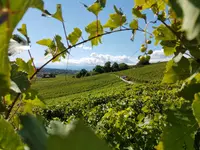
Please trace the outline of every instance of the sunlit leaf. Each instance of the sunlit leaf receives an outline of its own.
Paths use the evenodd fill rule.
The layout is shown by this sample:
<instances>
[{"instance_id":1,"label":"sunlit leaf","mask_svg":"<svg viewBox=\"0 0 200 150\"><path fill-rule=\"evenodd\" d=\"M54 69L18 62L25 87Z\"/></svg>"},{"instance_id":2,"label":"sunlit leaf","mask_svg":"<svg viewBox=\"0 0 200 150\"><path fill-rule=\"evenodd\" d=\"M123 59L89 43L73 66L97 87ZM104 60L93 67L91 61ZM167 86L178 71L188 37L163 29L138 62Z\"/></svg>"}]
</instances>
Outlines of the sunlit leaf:
<instances>
[{"instance_id":1,"label":"sunlit leaf","mask_svg":"<svg viewBox=\"0 0 200 150\"><path fill-rule=\"evenodd\" d=\"M17 85L14 81L11 81L11 84L10 89L17 93L21 93L21 91Z\"/></svg>"},{"instance_id":2,"label":"sunlit leaf","mask_svg":"<svg viewBox=\"0 0 200 150\"><path fill-rule=\"evenodd\" d=\"M157 26L153 32L153 33L155 37L155 41L156 39L155 45L157 45L160 41L164 40L163 41L169 40L170 41L176 40L176 36L172 33L173 32L169 30L165 25L161 24L158 28Z\"/></svg>"},{"instance_id":3,"label":"sunlit leaf","mask_svg":"<svg viewBox=\"0 0 200 150\"><path fill-rule=\"evenodd\" d=\"M22 27L17 29L20 33L26 37L28 36L27 33L27 29L26 24L22 24Z\"/></svg>"},{"instance_id":4,"label":"sunlit leaf","mask_svg":"<svg viewBox=\"0 0 200 150\"><path fill-rule=\"evenodd\" d=\"M35 70L34 66L32 65L32 61L34 60L28 60L30 61L26 62L22 59L21 58L17 58L16 61L17 66L18 64L18 71L26 72L27 73L29 78L34 74Z\"/></svg>"},{"instance_id":5,"label":"sunlit leaf","mask_svg":"<svg viewBox=\"0 0 200 150\"><path fill-rule=\"evenodd\" d=\"M99 5L101 4L96 2L87 8L88 10L89 11L96 15L97 17L99 13L102 9L101 5Z\"/></svg>"},{"instance_id":6,"label":"sunlit leaf","mask_svg":"<svg viewBox=\"0 0 200 150\"><path fill-rule=\"evenodd\" d=\"M123 25L126 21L126 16L122 15L115 13L117 14L110 14L110 17L106 24L102 27L107 28L113 29L112 30L117 28Z\"/></svg>"},{"instance_id":7,"label":"sunlit leaf","mask_svg":"<svg viewBox=\"0 0 200 150\"><path fill-rule=\"evenodd\" d=\"M82 31L78 28L74 28L74 31L72 33L68 35L68 39L72 45L75 45L78 41L79 39L82 35Z\"/></svg>"},{"instance_id":8,"label":"sunlit leaf","mask_svg":"<svg viewBox=\"0 0 200 150\"><path fill-rule=\"evenodd\" d=\"M200 93L196 93L198 94L195 94L193 104L192 105L193 113L199 125L200 125Z\"/></svg>"},{"instance_id":9,"label":"sunlit leaf","mask_svg":"<svg viewBox=\"0 0 200 150\"><path fill-rule=\"evenodd\" d=\"M49 47L52 43L53 41L50 39L44 39L37 41L37 45L38 44Z\"/></svg>"},{"instance_id":10,"label":"sunlit leaf","mask_svg":"<svg viewBox=\"0 0 200 150\"><path fill-rule=\"evenodd\" d=\"M97 37L96 36L103 34L103 28L100 21L98 20L99 21L95 21L89 24L85 29L88 34L89 32L89 37L88 39L95 37L97 38L92 39L91 42L92 46L99 45L97 44L101 43L101 36Z\"/></svg>"},{"instance_id":11,"label":"sunlit leaf","mask_svg":"<svg viewBox=\"0 0 200 150\"><path fill-rule=\"evenodd\" d=\"M54 17L56 19L57 19L62 22L64 21L63 18L62 13L62 9L61 4L57 4L57 8L56 13L55 13L51 16Z\"/></svg>"},{"instance_id":12,"label":"sunlit leaf","mask_svg":"<svg viewBox=\"0 0 200 150\"><path fill-rule=\"evenodd\" d=\"M138 21L134 19L130 24L131 25L129 25L131 29L135 30L138 29Z\"/></svg>"},{"instance_id":13,"label":"sunlit leaf","mask_svg":"<svg viewBox=\"0 0 200 150\"><path fill-rule=\"evenodd\" d=\"M5 150L24 150L24 146L21 140L19 135L15 132L11 124L5 120L4 119L0 119L0 149Z\"/></svg>"}]
</instances>

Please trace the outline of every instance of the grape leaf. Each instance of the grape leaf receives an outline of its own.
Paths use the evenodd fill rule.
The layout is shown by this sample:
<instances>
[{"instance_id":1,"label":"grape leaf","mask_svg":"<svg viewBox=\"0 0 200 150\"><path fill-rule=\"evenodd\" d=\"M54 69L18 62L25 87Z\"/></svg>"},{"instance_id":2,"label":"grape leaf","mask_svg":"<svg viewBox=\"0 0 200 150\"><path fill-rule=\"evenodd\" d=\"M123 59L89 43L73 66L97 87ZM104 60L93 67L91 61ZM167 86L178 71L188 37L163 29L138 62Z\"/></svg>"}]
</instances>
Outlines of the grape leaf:
<instances>
[{"instance_id":1,"label":"grape leaf","mask_svg":"<svg viewBox=\"0 0 200 150\"><path fill-rule=\"evenodd\" d=\"M169 1L167 0L134 0L135 4L135 7L140 6L142 7L142 10L150 8L152 8L152 6L156 4L160 11L161 11L165 10L167 2Z\"/></svg>"},{"instance_id":2,"label":"grape leaf","mask_svg":"<svg viewBox=\"0 0 200 150\"><path fill-rule=\"evenodd\" d=\"M182 29L186 31L187 35L187 38L190 40L195 39L193 38L199 37L200 29L200 1L194 0L170 0L172 7L176 13L178 17L182 17L183 18L183 22Z\"/></svg>"},{"instance_id":3,"label":"grape leaf","mask_svg":"<svg viewBox=\"0 0 200 150\"><path fill-rule=\"evenodd\" d=\"M19 0L15 1L12 1L12 3L10 3L8 10L12 10L13 13L9 13L6 20L3 21L0 26L0 46L1 44L0 51L0 92L0 96L5 95L8 90L9 90L10 82L10 66L8 56L8 48L9 42L12 36L12 33L14 30L19 21L20 21L25 13L29 7L37 8L41 10L43 10L43 5L44 5L42 0L28 0L30 1L24 0ZM2 3L2 7L5 8L7 7L7 3L10 1L5 1L7 2ZM9 20L9 24L8 22Z\"/></svg>"},{"instance_id":4,"label":"grape leaf","mask_svg":"<svg viewBox=\"0 0 200 150\"><path fill-rule=\"evenodd\" d=\"M197 70L197 72L187 79L184 83L178 94L178 95L183 97L184 98L188 100L193 100L194 98L195 93L196 93L200 92L200 74Z\"/></svg>"},{"instance_id":5,"label":"grape leaf","mask_svg":"<svg viewBox=\"0 0 200 150\"><path fill-rule=\"evenodd\" d=\"M100 4L103 9L106 5L106 0L97 0Z\"/></svg>"},{"instance_id":6,"label":"grape leaf","mask_svg":"<svg viewBox=\"0 0 200 150\"><path fill-rule=\"evenodd\" d=\"M82 35L82 31L78 28L74 28L74 31L72 33L68 35L68 39L72 45L75 45L78 41L79 39Z\"/></svg>"},{"instance_id":7,"label":"grape leaf","mask_svg":"<svg viewBox=\"0 0 200 150\"><path fill-rule=\"evenodd\" d=\"M197 128L197 125L194 117L191 110L186 108L181 108L183 109L175 111L169 110L167 113L167 125L164 129L163 133L161 137L161 142L160 140L159 146L156 147L157 150L179 150L186 149L191 150L193 149L194 139L193 135L195 132Z\"/></svg>"},{"instance_id":8,"label":"grape leaf","mask_svg":"<svg viewBox=\"0 0 200 150\"><path fill-rule=\"evenodd\" d=\"M79 122L68 126L65 126L60 123L60 125L58 122L51 125L50 135L48 141L48 150L53 150L57 149L61 150L65 150L66 148L70 150L109 150L106 143L101 140L87 127L80 121Z\"/></svg>"},{"instance_id":9,"label":"grape leaf","mask_svg":"<svg viewBox=\"0 0 200 150\"><path fill-rule=\"evenodd\" d=\"M132 9L132 13L135 17L140 18L144 18L142 19L146 20L146 15L141 13L138 9L134 8Z\"/></svg>"},{"instance_id":10,"label":"grape leaf","mask_svg":"<svg viewBox=\"0 0 200 150\"><path fill-rule=\"evenodd\" d=\"M97 16L98 16L99 13L102 9L101 5L100 4L100 3L95 2L95 3L88 7L87 10L91 12Z\"/></svg>"},{"instance_id":11,"label":"grape leaf","mask_svg":"<svg viewBox=\"0 0 200 150\"><path fill-rule=\"evenodd\" d=\"M26 24L22 24L22 27L17 29L20 33L26 37L27 37L27 29Z\"/></svg>"},{"instance_id":12,"label":"grape leaf","mask_svg":"<svg viewBox=\"0 0 200 150\"><path fill-rule=\"evenodd\" d=\"M49 47L49 45L50 47L53 41L50 39L43 39L38 41L37 40L37 44L38 44Z\"/></svg>"},{"instance_id":13,"label":"grape leaf","mask_svg":"<svg viewBox=\"0 0 200 150\"><path fill-rule=\"evenodd\" d=\"M28 74L24 72L20 71L17 70L19 70L19 66L18 68L17 64L12 64L11 77L12 81L14 81L22 92L25 91L30 88L30 82L28 78Z\"/></svg>"},{"instance_id":14,"label":"grape leaf","mask_svg":"<svg viewBox=\"0 0 200 150\"><path fill-rule=\"evenodd\" d=\"M188 59L183 56L180 61L176 63L173 59L168 62L166 66L166 70L164 74L164 77L162 82L165 83L175 83L177 81L187 79L185 78L189 77L190 73L190 64Z\"/></svg>"},{"instance_id":15,"label":"grape leaf","mask_svg":"<svg viewBox=\"0 0 200 150\"><path fill-rule=\"evenodd\" d=\"M110 28L112 30L117 28L123 25L126 21L126 16L115 13L116 14L110 14L110 17L106 24L102 27L106 28Z\"/></svg>"},{"instance_id":16,"label":"grape leaf","mask_svg":"<svg viewBox=\"0 0 200 150\"><path fill-rule=\"evenodd\" d=\"M131 29L135 30L138 29L138 21L134 19L130 24L131 25L129 25Z\"/></svg>"},{"instance_id":17,"label":"grape leaf","mask_svg":"<svg viewBox=\"0 0 200 150\"><path fill-rule=\"evenodd\" d=\"M92 46L99 45L97 44L101 43L101 36L97 37L95 36L103 34L104 30L103 32L103 28L100 21L98 20L96 21L95 21L89 24L85 29L86 32L90 34L88 39L95 37L97 38L92 39L91 42Z\"/></svg>"},{"instance_id":18,"label":"grape leaf","mask_svg":"<svg viewBox=\"0 0 200 150\"><path fill-rule=\"evenodd\" d=\"M63 18L62 13L62 9L61 4L57 4L57 8L56 12L51 16L58 20L62 22L64 21Z\"/></svg>"},{"instance_id":19,"label":"grape leaf","mask_svg":"<svg viewBox=\"0 0 200 150\"><path fill-rule=\"evenodd\" d=\"M24 147L22 142L20 138L16 132L14 130L10 123L9 123L5 120L4 119L0 119L0 149L11 150L24 150Z\"/></svg>"},{"instance_id":20,"label":"grape leaf","mask_svg":"<svg viewBox=\"0 0 200 150\"><path fill-rule=\"evenodd\" d=\"M171 32L173 31L170 31L167 27L162 24L158 27L157 26L153 32L153 33L155 37L155 41L156 39L155 44L156 45L161 41L167 41L167 40L171 41L176 40L176 36Z\"/></svg>"},{"instance_id":21,"label":"grape leaf","mask_svg":"<svg viewBox=\"0 0 200 150\"><path fill-rule=\"evenodd\" d=\"M22 59L21 58L17 58L16 61L17 66L18 64L18 71L21 71L27 73L29 78L34 74L35 70L34 66L32 64L32 60L30 60L27 62L26 62Z\"/></svg>"},{"instance_id":22,"label":"grape leaf","mask_svg":"<svg viewBox=\"0 0 200 150\"><path fill-rule=\"evenodd\" d=\"M10 89L17 93L21 93L21 91L17 85L14 81L11 81L11 84Z\"/></svg>"},{"instance_id":23,"label":"grape leaf","mask_svg":"<svg viewBox=\"0 0 200 150\"><path fill-rule=\"evenodd\" d=\"M200 125L200 93L196 93L198 94L195 94L193 104L192 105L193 113L199 125Z\"/></svg>"},{"instance_id":24,"label":"grape leaf","mask_svg":"<svg viewBox=\"0 0 200 150\"><path fill-rule=\"evenodd\" d=\"M19 133L23 138L24 142L30 147L30 150L46 150L47 148L47 135L45 131L45 129L41 123L34 117L30 115L23 115L25 116L20 116L21 124L22 122L23 127L19 132Z\"/></svg>"}]
</instances>

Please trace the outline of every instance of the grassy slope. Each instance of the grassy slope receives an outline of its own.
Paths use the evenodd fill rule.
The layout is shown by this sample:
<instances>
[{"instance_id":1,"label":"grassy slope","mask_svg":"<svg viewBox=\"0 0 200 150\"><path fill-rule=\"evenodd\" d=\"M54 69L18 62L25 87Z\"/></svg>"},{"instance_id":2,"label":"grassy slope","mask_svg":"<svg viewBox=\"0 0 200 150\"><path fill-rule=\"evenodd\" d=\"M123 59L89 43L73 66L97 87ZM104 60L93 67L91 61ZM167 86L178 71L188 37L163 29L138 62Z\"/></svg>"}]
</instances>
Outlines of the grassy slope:
<instances>
[{"instance_id":1,"label":"grassy slope","mask_svg":"<svg viewBox=\"0 0 200 150\"><path fill-rule=\"evenodd\" d=\"M39 79L33 84L33 88L39 91L39 95L42 100L49 104L56 104L64 102L70 100L76 100L81 99L85 97L88 97L88 95L108 94L113 91L117 90L121 88L127 84L118 79L115 75L108 73L104 74L102 74L78 79L70 77L72 76L67 76L66 80L65 81L65 76L58 76L57 78L43 79ZM163 76L163 71L164 73L166 63L156 63L158 64L154 64L134 69L131 69L119 72L115 72L115 74L122 76L123 75L127 75L130 80L138 82L160 82Z\"/></svg>"},{"instance_id":2,"label":"grassy slope","mask_svg":"<svg viewBox=\"0 0 200 150\"><path fill-rule=\"evenodd\" d=\"M54 100L55 98L60 99L62 96L62 99L65 99L71 96L72 97L78 97L88 93L89 92L95 91L95 92L99 90L109 88L113 86L117 86L117 85L122 83L122 81L121 81L112 74L100 74L102 75L98 75L84 78L77 79L70 76L69 75L66 79L66 81L64 76L58 76L57 78L47 79L39 79L33 84L33 88L37 90L41 99L46 102Z\"/></svg>"},{"instance_id":3,"label":"grassy slope","mask_svg":"<svg viewBox=\"0 0 200 150\"><path fill-rule=\"evenodd\" d=\"M157 63L153 64L138 68L134 69L135 68L127 70L114 73L120 76L124 76L125 75L127 76L129 80L137 82L159 82L161 81L163 77L163 73L165 70L166 63L164 62L160 63Z\"/></svg>"}]
</instances>

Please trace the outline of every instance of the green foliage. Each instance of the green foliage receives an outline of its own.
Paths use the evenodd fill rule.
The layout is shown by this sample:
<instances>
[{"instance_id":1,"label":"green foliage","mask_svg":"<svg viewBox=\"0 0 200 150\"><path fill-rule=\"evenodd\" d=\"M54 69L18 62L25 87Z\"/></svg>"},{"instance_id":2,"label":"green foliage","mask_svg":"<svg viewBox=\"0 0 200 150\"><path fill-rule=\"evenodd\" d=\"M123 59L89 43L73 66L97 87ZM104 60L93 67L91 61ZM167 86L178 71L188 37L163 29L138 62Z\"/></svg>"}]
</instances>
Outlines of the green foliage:
<instances>
[{"instance_id":1,"label":"green foliage","mask_svg":"<svg viewBox=\"0 0 200 150\"><path fill-rule=\"evenodd\" d=\"M57 149L62 150L68 149L83 150L95 150L93 149L102 150L109 150L109 149L105 143L98 138L97 137L92 131L92 130L85 126L83 122L81 121L77 121L79 122L74 122L70 124L67 126L60 123L53 124L53 128L52 131L54 132L50 132L50 136L51 135L48 140L48 150L53 150Z\"/></svg>"},{"instance_id":2,"label":"green foliage","mask_svg":"<svg viewBox=\"0 0 200 150\"><path fill-rule=\"evenodd\" d=\"M19 136L14 130L11 124L5 120L1 118L0 121L0 149L13 150L23 150L24 148L24 146Z\"/></svg>"},{"instance_id":3,"label":"green foliage","mask_svg":"<svg viewBox=\"0 0 200 150\"><path fill-rule=\"evenodd\" d=\"M146 15L141 13L138 9L134 8L132 9L132 13L135 17L140 18L144 18L142 19L146 20Z\"/></svg>"},{"instance_id":4,"label":"green foliage","mask_svg":"<svg viewBox=\"0 0 200 150\"><path fill-rule=\"evenodd\" d=\"M188 59L183 56L182 56L178 62L175 62L175 57L174 59L169 61L166 66L166 69L165 74L163 79L163 83L173 83L179 80L183 80L187 78L188 76L189 78L190 72L190 63Z\"/></svg>"},{"instance_id":5,"label":"green foliage","mask_svg":"<svg viewBox=\"0 0 200 150\"><path fill-rule=\"evenodd\" d=\"M79 39L82 35L82 31L78 28L74 28L74 31L72 33L68 35L68 39L72 45L75 45L78 41Z\"/></svg>"},{"instance_id":6,"label":"green foliage","mask_svg":"<svg viewBox=\"0 0 200 150\"><path fill-rule=\"evenodd\" d=\"M195 0L184 0L181 2L177 0L173 1L174 0L170 0L172 7L178 16L178 17L182 17L183 19L182 29L186 31L188 40L191 40L197 37L199 38L200 26L200 12L199 14L200 8L200 2Z\"/></svg>"},{"instance_id":7,"label":"green foliage","mask_svg":"<svg viewBox=\"0 0 200 150\"><path fill-rule=\"evenodd\" d=\"M85 29L85 30L89 35L88 39L94 38L91 40L92 47L93 46L97 46L100 42L101 44L101 36L98 36L104 33L103 32L103 26L102 26L100 21L98 20L96 21L95 21L89 24ZM97 36L99 37L96 37Z\"/></svg>"},{"instance_id":8,"label":"green foliage","mask_svg":"<svg viewBox=\"0 0 200 150\"><path fill-rule=\"evenodd\" d=\"M97 16L98 16L99 13L102 9L101 4L97 2L95 2L95 3L88 7L87 10L91 12Z\"/></svg>"},{"instance_id":9,"label":"green foliage","mask_svg":"<svg viewBox=\"0 0 200 150\"><path fill-rule=\"evenodd\" d=\"M194 100L192 106L194 116L196 119L199 125L200 125L200 96L198 92L196 95L195 93Z\"/></svg>"},{"instance_id":10,"label":"green foliage","mask_svg":"<svg viewBox=\"0 0 200 150\"><path fill-rule=\"evenodd\" d=\"M116 12L115 14L110 14L110 18L109 19L104 26L104 28L111 28L109 29L113 30L117 28L122 26L126 21L126 16L119 12L119 11L115 6L115 11L116 9L119 13Z\"/></svg>"},{"instance_id":11,"label":"green foliage","mask_svg":"<svg viewBox=\"0 0 200 150\"><path fill-rule=\"evenodd\" d=\"M194 136L193 136L197 128L197 125L194 117L191 110L186 108L182 108L181 110L177 111L171 111L167 112L167 126L164 128L163 133L161 139L162 148L158 149L159 150L163 150L168 149L173 150L192 149L193 149L194 140Z\"/></svg>"},{"instance_id":12,"label":"green foliage","mask_svg":"<svg viewBox=\"0 0 200 150\"><path fill-rule=\"evenodd\" d=\"M130 24L131 25L129 25L131 29L135 30L138 29L138 21L134 19Z\"/></svg>"},{"instance_id":13,"label":"green foliage","mask_svg":"<svg viewBox=\"0 0 200 150\"><path fill-rule=\"evenodd\" d=\"M62 9L61 4L57 4L57 8L56 6L57 9L55 13L51 15L53 16L51 17L53 17L58 20L62 22L64 21L63 18L62 13Z\"/></svg>"}]
</instances>

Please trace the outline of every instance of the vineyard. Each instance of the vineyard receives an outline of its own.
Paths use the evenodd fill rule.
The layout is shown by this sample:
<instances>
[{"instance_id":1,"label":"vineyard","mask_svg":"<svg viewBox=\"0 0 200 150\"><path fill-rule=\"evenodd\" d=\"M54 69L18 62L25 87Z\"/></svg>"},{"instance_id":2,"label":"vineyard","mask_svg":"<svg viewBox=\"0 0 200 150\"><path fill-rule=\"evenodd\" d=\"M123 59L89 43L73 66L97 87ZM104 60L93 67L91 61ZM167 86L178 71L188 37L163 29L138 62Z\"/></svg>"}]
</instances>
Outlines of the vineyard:
<instances>
[{"instance_id":1,"label":"vineyard","mask_svg":"<svg viewBox=\"0 0 200 150\"><path fill-rule=\"evenodd\" d=\"M52 13L43 0L0 0L0 127L0 150L108 150L112 149L123 150L200 150L200 31L200 0L133 0L133 6L127 15L121 6L117 6L119 1L96 0L92 3L86 0L80 4L84 10L93 16L90 23L81 28L71 26L71 33L68 25L76 20L72 12L68 12L72 19L67 20L61 4L57 4L54 14ZM41 79L37 78L38 73L51 63L58 63L69 59L72 49L83 47L85 43L89 42L93 48L103 43L103 37L123 32L129 33L129 41L138 46L135 55L140 51L136 66L128 70L117 72L110 72L115 70L121 70L118 64L109 62L102 66L97 65L97 69L103 69L103 74L85 77L78 79L71 76L60 75L56 78ZM35 36L28 33L42 33L43 29L39 25L41 18L57 21L61 27L56 25L54 29L60 28L63 34L59 35L55 31L53 37L35 40ZM28 18L36 21L37 25L29 30L26 24L19 24L30 7L39 12ZM37 44L44 48L45 61L40 67L35 63L39 61L34 58L32 45ZM157 46L161 47L163 56L171 56L171 60L160 63L150 64ZM126 76L128 80L134 81L132 85L120 80L119 76ZM82 13L76 12L80 18L89 19ZM126 43L122 41L123 49L128 47ZM27 57L23 58L22 52L27 52ZM66 6L73 9L68 0ZM15 58L16 54L20 54L21 58ZM132 58L123 56L124 60ZM114 44L118 48L118 41ZM49 28L45 23L45 29ZM120 40L125 38L121 35ZM97 57L95 53L95 62Z\"/></svg>"}]
</instances>

